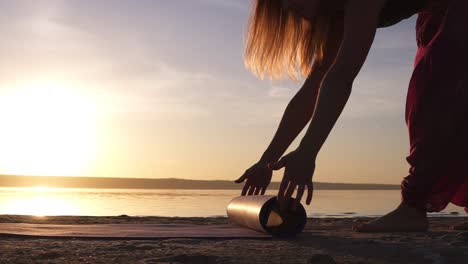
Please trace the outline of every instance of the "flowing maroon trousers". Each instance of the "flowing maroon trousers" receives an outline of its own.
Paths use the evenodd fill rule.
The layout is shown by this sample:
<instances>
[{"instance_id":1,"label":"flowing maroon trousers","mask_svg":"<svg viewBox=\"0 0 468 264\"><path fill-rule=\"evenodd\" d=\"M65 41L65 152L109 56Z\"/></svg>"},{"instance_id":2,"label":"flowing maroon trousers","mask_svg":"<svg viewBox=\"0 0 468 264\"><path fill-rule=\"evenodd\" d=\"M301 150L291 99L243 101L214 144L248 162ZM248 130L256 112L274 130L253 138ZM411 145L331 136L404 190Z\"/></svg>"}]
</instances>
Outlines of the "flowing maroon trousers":
<instances>
[{"instance_id":1,"label":"flowing maroon trousers","mask_svg":"<svg viewBox=\"0 0 468 264\"><path fill-rule=\"evenodd\" d=\"M468 0L446 0L436 2L426 11L419 13L416 27L417 35L418 49L415 61L415 66L408 90L405 116L410 138L410 154L406 159L410 165L409 175L405 177L401 185L403 202L418 208L431 212L443 210L450 202L463 207L468 213Z\"/></svg>"}]
</instances>

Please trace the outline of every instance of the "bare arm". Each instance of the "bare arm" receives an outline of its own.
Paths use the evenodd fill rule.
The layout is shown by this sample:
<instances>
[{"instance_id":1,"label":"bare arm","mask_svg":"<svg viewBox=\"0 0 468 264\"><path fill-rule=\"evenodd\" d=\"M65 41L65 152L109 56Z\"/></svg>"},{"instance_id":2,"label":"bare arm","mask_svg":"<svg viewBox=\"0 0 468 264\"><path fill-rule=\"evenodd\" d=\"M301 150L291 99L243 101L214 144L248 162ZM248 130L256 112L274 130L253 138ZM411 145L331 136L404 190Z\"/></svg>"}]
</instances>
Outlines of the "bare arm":
<instances>
[{"instance_id":1,"label":"bare arm","mask_svg":"<svg viewBox=\"0 0 468 264\"><path fill-rule=\"evenodd\" d=\"M378 17L384 1L368 0L350 0L346 8L345 15L343 41L334 64L330 69L323 81L320 90L313 117L307 132L301 142L299 149L314 157L315 158L341 113L350 95L353 81L359 72L364 63L374 39L378 22Z\"/></svg>"},{"instance_id":2,"label":"bare arm","mask_svg":"<svg viewBox=\"0 0 468 264\"><path fill-rule=\"evenodd\" d=\"M266 164L278 160L310 120L312 116L319 88L320 82L322 81L324 74L315 70L305 82L302 87L291 100L285 110L278 128L270 144L261 157L260 162Z\"/></svg>"},{"instance_id":3,"label":"bare arm","mask_svg":"<svg viewBox=\"0 0 468 264\"><path fill-rule=\"evenodd\" d=\"M313 188L312 179L315 169L315 159L320 149L340 115L350 95L353 81L364 63L373 41L378 23L378 19L384 0L348 0L345 8L343 40L335 60L322 82L311 123L299 147L294 151L284 156L271 166L274 170L285 169L278 193L278 201L282 210L289 206L293 192L297 189L297 193L292 206L293 210L297 207L307 187L306 205L311 203Z\"/></svg>"},{"instance_id":4,"label":"bare arm","mask_svg":"<svg viewBox=\"0 0 468 264\"><path fill-rule=\"evenodd\" d=\"M343 23L342 18L338 18L336 25L332 30L338 31L330 40L328 49L325 52L325 56L321 65L314 67L315 69L307 79L302 87L290 101L284 113L278 128L270 144L259 161L266 164L277 161L283 154L289 146L308 123L312 117L316 103L320 85L326 73L334 62L338 52L342 39Z\"/></svg>"}]
</instances>

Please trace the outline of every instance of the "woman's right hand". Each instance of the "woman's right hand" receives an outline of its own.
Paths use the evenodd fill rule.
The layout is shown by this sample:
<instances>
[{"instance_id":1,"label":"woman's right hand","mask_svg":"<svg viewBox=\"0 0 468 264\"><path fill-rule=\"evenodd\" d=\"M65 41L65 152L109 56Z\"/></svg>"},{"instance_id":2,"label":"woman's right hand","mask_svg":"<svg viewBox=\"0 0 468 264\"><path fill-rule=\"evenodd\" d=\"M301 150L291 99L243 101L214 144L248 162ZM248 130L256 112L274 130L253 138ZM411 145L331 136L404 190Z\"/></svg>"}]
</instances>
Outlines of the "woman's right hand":
<instances>
[{"instance_id":1,"label":"woman's right hand","mask_svg":"<svg viewBox=\"0 0 468 264\"><path fill-rule=\"evenodd\" d=\"M258 162L245 171L245 172L239 179L235 180L235 183L241 183L246 181L241 194L242 196L249 195L264 195L267 188L271 181L272 175L272 169L270 169L267 163Z\"/></svg>"}]
</instances>

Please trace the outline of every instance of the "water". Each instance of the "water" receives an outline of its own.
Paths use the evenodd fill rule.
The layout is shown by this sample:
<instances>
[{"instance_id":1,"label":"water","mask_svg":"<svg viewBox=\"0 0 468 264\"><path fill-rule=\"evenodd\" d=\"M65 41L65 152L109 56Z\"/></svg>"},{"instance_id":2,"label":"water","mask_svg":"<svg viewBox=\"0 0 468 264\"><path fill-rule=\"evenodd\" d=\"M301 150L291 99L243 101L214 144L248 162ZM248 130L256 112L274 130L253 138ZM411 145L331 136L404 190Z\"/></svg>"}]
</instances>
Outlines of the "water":
<instances>
[{"instance_id":1,"label":"water","mask_svg":"<svg viewBox=\"0 0 468 264\"><path fill-rule=\"evenodd\" d=\"M52 189L41 187L35 188L0 188L0 214L17 214L43 216L60 215L116 216L124 214L132 216L174 216L189 217L226 216L225 209L230 200L239 195L240 191L234 190L145 190L111 189ZM315 190L312 205L305 208L309 217L342 217L375 216L382 215L395 208L400 203L400 192L395 190L358 191L354 190ZM465 216L463 208L450 205L442 212L433 215L440 216ZM266 192L268 194L277 194L274 190Z\"/></svg>"}]
</instances>

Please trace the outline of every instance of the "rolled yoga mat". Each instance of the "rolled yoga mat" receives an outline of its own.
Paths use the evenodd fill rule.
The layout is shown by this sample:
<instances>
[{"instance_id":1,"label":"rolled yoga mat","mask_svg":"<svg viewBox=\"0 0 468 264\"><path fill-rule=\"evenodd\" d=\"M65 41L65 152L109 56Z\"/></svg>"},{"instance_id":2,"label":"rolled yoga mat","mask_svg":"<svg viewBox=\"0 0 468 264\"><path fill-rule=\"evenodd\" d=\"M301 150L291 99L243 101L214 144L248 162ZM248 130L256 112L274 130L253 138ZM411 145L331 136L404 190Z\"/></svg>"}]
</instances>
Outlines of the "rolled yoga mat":
<instances>
[{"instance_id":1,"label":"rolled yoga mat","mask_svg":"<svg viewBox=\"0 0 468 264\"><path fill-rule=\"evenodd\" d=\"M227 206L227 215L234 223L247 228L279 237L288 237L295 236L302 232L307 222L307 216L304 208L299 202L299 204L294 212L289 205L287 211L280 211L278 202L276 196L268 195L252 195L250 196L242 196L234 198ZM293 203L295 199L291 198L290 202Z\"/></svg>"}]
</instances>

